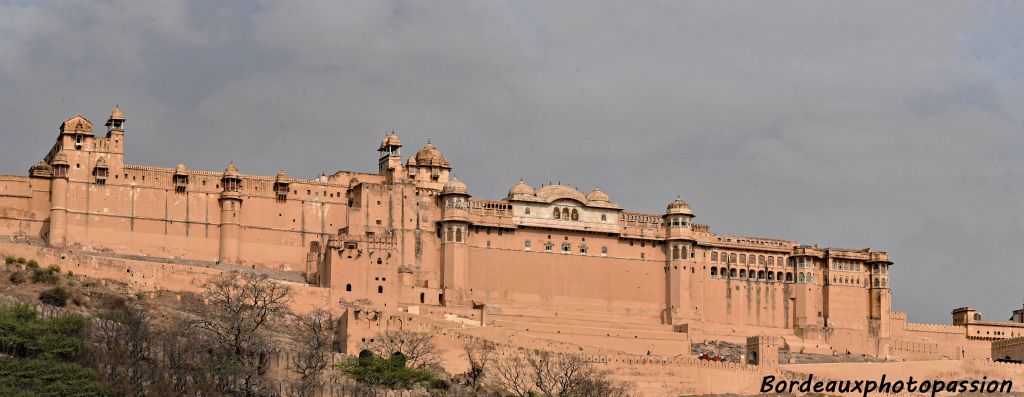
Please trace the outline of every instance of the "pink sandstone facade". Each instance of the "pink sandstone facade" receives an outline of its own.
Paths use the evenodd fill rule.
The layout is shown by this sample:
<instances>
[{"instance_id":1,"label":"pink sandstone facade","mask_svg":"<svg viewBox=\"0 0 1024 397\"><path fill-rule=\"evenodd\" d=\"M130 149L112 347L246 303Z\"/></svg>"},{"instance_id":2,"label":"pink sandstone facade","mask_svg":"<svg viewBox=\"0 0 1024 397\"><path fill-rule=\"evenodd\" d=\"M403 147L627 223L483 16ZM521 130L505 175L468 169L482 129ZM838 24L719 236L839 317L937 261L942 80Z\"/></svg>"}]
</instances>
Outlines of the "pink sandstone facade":
<instances>
[{"instance_id":1,"label":"pink sandstone facade","mask_svg":"<svg viewBox=\"0 0 1024 397\"><path fill-rule=\"evenodd\" d=\"M868 249L823 248L787 240L715 234L708 225L693 223L694 211L682 198L671 201L663 213L626 212L598 188L585 194L562 184L533 187L521 181L513 185L504 199L489 200L472 197L466 185L451 176L452 166L432 143L403 159L399 137L391 132L379 144L377 173L341 171L318 179L290 179L283 171L274 176L245 175L233 162L222 172L125 164L125 115L116 107L107 119L105 135L96 135L91 122L78 114L62 123L54 147L24 176L0 176L0 235L16 239L42 239L48 247L45 255L70 261L62 252L95 252L194 263L203 275L213 266L235 266L296 274L307 284L304 302L337 310L355 305L386 313L432 310L486 325L496 324L517 332L542 332L599 346L615 338L619 351L638 352L654 349L689 354L689 340L721 339L745 344L748 336L769 335L792 350L911 359L991 358L990 341L968 339L961 325L908 324L904 313L892 312L888 254ZM151 277L134 281L159 289L195 290L198 281L164 265L128 265L127 277ZM523 318L538 321L525 327Z\"/></svg>"}]
</instances>

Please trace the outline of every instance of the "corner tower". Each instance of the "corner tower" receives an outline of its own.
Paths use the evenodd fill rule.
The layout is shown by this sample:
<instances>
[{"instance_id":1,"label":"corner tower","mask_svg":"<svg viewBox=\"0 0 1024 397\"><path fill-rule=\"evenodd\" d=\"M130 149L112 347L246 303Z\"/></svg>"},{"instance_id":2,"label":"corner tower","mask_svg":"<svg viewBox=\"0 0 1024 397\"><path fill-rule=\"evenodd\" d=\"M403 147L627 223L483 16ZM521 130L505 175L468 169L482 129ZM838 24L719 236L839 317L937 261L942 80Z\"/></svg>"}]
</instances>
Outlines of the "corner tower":
<instances>
[{"instance_id":1,"label":"corner tower","mask_svg":"<svg viewBox=\"0 0 1024 397\"><path fill-rule=\"evenodd\" d=\"M380 175L384 175L386 180L389 184L402 177L402 161L400 148L402 146L399 138L393 129L392 132L383 139L378 150L380 154L378 162Z\"/></svg>"},{"instance_id":2,"label":"corner tower","mask_svg":"<svg viewBox=\"0 0 1024 397\"><path fill-rule=\"evenodd\" d=\"M666 324L682 324L684 318L695 318L695 312L692 307L690 297L691 276L694 264L694 239L690 227L691 221L694 216L689 204L678 197L667 206L666 212L663 216L666 240L665 248L666 301L665 314L663 320Z\"/></svg>"},{"instance_id":3,"label":"corner tower","mask_svg":"<svg viewBox=\"0 0 1024 397\"><path fill-rule=\"evenodd\" d=\"M232 161L224 172L221 180L222 190L219 201L221 207L219 259L219 263L237 263L240 257L241 217L241 212L243 199L240 193L241 187L241 180L240 173Z\"/></svg>"},{"instance_id":4,"label":"corner tower","mask_svg":"<svg viewBox=\"0 0 1024 397\"><path fill-rule=\"evenodd\" d=\"M50 246L58 247L66 245L67 231L67 202L68 180L69 163L66 155L58 150L51 160L52 174L50 194L50 209L48 239L47 241Z\"/></svg>"},{"instance_id":5,"label":"corner tower","mask_svg":"<svg viewBox=\"0 0 1024 397\"><path fill-rule=\"evenodd\" d=\"M441 285L443 292L441 305L458 304L463 304L470 301L470 297L465 296L468 279L468 241L469 234L468 201L469 195L465 184L454 178L445 184L439 196L440 204L443 210L442 220L439 225L442 239L441 264Z\"/></svg>"}]
</instances>

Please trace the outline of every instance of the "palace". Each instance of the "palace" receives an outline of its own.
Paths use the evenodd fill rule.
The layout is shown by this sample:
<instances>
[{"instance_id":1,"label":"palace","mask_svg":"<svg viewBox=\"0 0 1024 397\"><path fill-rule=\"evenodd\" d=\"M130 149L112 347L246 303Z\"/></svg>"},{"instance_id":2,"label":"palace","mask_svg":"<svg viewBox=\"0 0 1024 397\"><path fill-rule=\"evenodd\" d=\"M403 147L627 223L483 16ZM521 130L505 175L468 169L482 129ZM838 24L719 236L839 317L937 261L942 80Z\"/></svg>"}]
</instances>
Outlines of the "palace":
<instances>
[{"instance_id":1,"label":"palace","mask_svg":"<svg viewBox=\"0 0 1024 397\"><path fill-rule=\"evenodd\" d=\"M539 316L570 313L582 322L609 324L624 319L669 333L734 337L769 334L785 337L787 345L876 356L945 357L986 356L986 349L941 326L907 324L905 314L890 311L889 269L893 264L886 253L869 249L826 248L788 240L715 234L709 225L694 223L695 210L680 197L670 201L663 213L627 212L597 187L586 193L561 184L532 186L524 181L513 183L504 199L474 198L466 184L450 176L453 166L430 140L412 156L403 157L401 139L392 132L379 143L376 173L342 171L315 179L290 178L283 170L274 176L248 175L232 162L223 172L125 163L125 115L116 106L105 122L106 134L97 135L91 122L79 114L61 123L55 145L23 176L0 176L0 235L42 239L49 247L231 265L296 273L312 287L327 289L334 304L359 304L383 310L405 310L409 307L488 308L490 313L515 313Z\"/></svg>"}]
</instances>

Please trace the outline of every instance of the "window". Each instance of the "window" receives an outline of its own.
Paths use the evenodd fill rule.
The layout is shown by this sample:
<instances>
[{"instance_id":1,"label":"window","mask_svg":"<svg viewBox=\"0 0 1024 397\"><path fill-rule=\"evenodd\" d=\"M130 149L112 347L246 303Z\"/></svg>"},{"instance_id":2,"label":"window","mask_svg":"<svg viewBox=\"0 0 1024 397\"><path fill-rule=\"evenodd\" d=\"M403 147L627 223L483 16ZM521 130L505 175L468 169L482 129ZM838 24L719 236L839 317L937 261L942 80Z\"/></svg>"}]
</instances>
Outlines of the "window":
<instances>
[{"instance_id":1,"label":"window","mask_svg":"<svg viewBox=\"0 0 1024 397\"><path fill-rule=\"evenodd\" d=\"M526 251L530 251L532 249L530 240L526 240L524 243L524 248Z\"/></svg>"},{"instance_id":2,"label":"window","mask_svg":"<svg viewBox=\"0 0 1024 397\"><path fill-rule=\"evenodd\" d=\"M758 258L758 264L761 265L765 265L766 263L766 259L764 255L760 255Z\"/></svg>"},{"instance_id":3,"label":"window","mask_svg":"<svg viewBox=\"0 0 1024 397\"><path fill-rule=\"evenodd\" d=\"M672 252L671 259L679 259L679 246L677 245L673 245L672 248Z\"/></svg>"},{"instance_id":4,"label":"window","mask_svg":"<svg viewBox=\"0 0 1024 397\"><path fill-rule=\"evenodd\" d=\"M740 269L739 272L739 278L744 279L746 278L746 270L744 269Z\"/></svg>"},{"instance_id":5,"label":"window","mask_svg":"<svg viewBox=\"0 0 1024 397\"><path fill-rule=\"evenodd\" d=\"M456 242L462 242L462 228L456 228Z\"/></svg>"},{"instance_id":6,"label":"window","mask_svg":"<svg viewBox=\"0 0 1024 397\"><path fill-rule=\"evenodd\" d=\"M603 256L607 256L608 252L608 250L607 246L602 246L601 251L601 255Z\"/></svg>"},{"instance_id":7,"label":"window","mask_svg":"<svg viewBox=\"0 0 1024 397\"><path fill-rule=\"evenodd\" d=\"M552 252L553 248L553 243L549 241L545 243L545 251L548 252Z\"/></svg>"},{"instance_id":8,"label":"window","mask_svg":"<svg viewBox=\"0 0 1024 397\"><path fill-rule=\"evenodd\" d=\"M729 262L732 263L736 263L736 254L734 253L730 254L729 255Z\"/></svg>"},{"instance_id":9,"label":"window","mask_svg":"<svg viewBox=\"0 0 1024 397\"><path fill-rule=\"evenodd\" d=\"M641 253L640 255L640 259L643 260L645 259L645 253Z\"/></svg>"},{"instance_id":10,"label":"window","mask_svg":"<svg viewBox=\"0 0 1024 397\"><path fill-rule=\"evenodd\" d=\"M569 210L568 208L562 208L562 218L567 220L570 219L570 215Z\"/></svg>"},{"instance_id":11,"label":"window","mask_svg":"<svg viewBox=\"0 0 1024 397\"><path fill-rule=\"evenodd\" d=\"M711 261L716 262L717 262L718 258L718 252L716 251L712 251L711 254Z\"/></svg>"},{"instance_id":12,"label":"window","mask_svg":"<svg viewBox=\"0 0 1024 397\"><path fill-rule=\"evenodd\" d=\"M606 214L602 214L601 217L601 221L605 221L607 220L607 216Z\"/></svg>"},{"instance_id":13,"label":"window","mask_svg":"<svg viewBox=\"0 0 1024 397\"><path fill-rule=\"evenodd\" d=\"M382 294L383 292L383 286L378 286L378 290L377 288L379 294Z\"/></svg>"},{"instance_id":14,"label":"window","mask_svg":"<svg viewBox=\"0 0 1024 397\"><path fill-rule=\"evenodd\" d=\"M774 258L773 256L769 256L768 258L768 262L767 262L769 266L774 266L775 262L774 263Z\"/></svg>"},{"instance_id":15,"label":"window","mask_svg":"<svg viewBox=\"0 0 1024 397\"><path fill-rule=\"evenodd\" d=\"M804 272L800 272L798 278L798 282L801 283L805 282Z\"/></svg>"},{"instance_id":16,"label":"window","mask_svg":"<svg viewBox=\"0 0 1024 397\"><path fill-rule=\"evenodd\" d=\"M560 219L560 212L559 208L555 208L553 211L553 216L555 220Z\"/></svg>"},{"instance_id":17,"label":"window","mask_svg":"<svg viewBox=\"0 0 1024 397\"><path fill-rule=\"evenodd\" d=\"M585 244L581 244L579 250L581 255L582 254L586 254L587 252L587 247Z\"/></svg>"},{"instance_id":18,"label":"window","mask_svg":"<svg viewBox=\"0 0 1024 397\"><path fill-rule=\"evenodd\" d=\"M710 270L710 276L713 277L717 277L717 267L712 266Z\"/></svg>"},{"instance_id":19,"label":"window","mask_svg":"<svg viewBox=\"0 0 1024 397\"><path fill-rule=\"evenodd\" d=\"M565 253L569 253L571 250L571 244L566 242L562 244L562 252Z\"/></svg>"},{"instance_id":20,"label":"window","mask_svg":"<svg viewBox=\"0 0 1024 397\"><path fill-rule=\"evenodd\" d=\"M352 290L352 285L350 284L346 284L346 292L351 292Z\"/></svg>"},{"instance_id":21,"label":"window","mask_svg":"<svg viewBox=\"0 0 1024 397\"><path fill-rule=\"evenodd\" d=\"M579 215L576 209L573 209L571 212L571 220L575 220L573 221L579 220Z\"/></svg>"},{"instance_id":22,"label":"window","mask_svg":"<svg viewBox=\"0 0 1024 397\"><path fill-rule=\"evenodd\" d=\"M524 213L527 215L531 214L531 210L528 206L526 209L525 207Z\"/></svg>"}]
</instances>

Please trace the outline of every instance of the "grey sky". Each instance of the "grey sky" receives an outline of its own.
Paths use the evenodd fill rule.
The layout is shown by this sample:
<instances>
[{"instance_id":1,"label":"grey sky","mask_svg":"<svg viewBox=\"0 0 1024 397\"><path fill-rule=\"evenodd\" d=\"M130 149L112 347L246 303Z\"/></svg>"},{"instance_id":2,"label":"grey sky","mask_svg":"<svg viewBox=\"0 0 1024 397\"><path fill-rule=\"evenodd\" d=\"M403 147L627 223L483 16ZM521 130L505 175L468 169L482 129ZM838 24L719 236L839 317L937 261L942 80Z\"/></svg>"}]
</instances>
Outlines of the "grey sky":
<instances>
[{"instance_id":1,"label":"grey sky","mask_svg":"<svg viewBox=\"0 0 1024 397\"><path fill-rule=\"evenodd\" d=\"M887 250L894 260L893 305L915 321L948 322L952 308L973 304L989 319L1005 320L1022 303L1024 271L1015 248L1024 241L1022 194L1024 134L1024 5L1020 2L678 2L401 2L144 2L115 0L99 2L0 2L0 173L24 174L52 145L60 121L78 112L100 124L116 102L127 113L127 158L133 163L221 170L232 158L244 173L272 174L282 167L293 177L312 177L322 172L375 169L375 149L385 130L398 129L408 155L432 138L476 197L499 198L521 177L534 186L557 180L587 191L597 185L629 210L660 212L678 194L692 204L698 219L717 232L792 239L822 245Z\"/></svg>"}]
</instances>

